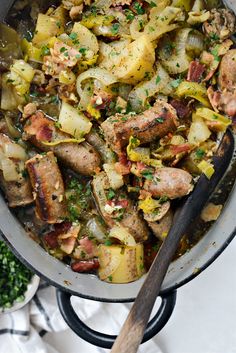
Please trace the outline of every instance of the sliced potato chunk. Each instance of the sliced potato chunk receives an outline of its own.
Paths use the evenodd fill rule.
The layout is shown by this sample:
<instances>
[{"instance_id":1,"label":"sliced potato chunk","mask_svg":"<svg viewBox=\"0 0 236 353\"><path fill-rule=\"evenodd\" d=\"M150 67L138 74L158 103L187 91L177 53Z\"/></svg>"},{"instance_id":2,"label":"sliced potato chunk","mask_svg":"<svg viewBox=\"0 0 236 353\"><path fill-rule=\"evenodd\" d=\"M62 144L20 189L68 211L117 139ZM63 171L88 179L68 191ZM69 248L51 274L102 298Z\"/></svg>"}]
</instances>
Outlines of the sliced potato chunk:
<instances>
[{"instance_id":1,"label":"sliced potato chunk","mask_svg":"<svg viewBox=\"0 0 236 353\"><path fill-rule=\"evenodd\" d=\"M155 59L155 51L154 47L146 35L143 35L136 40L129 44L128 49L128 55L122 56L121 60L113 70L113 74L120 79L120 81L127 83L135 84L142 80L147 73L153 71L153 66Z\"/></svg>"},{"instance_id":2,"label":"sliced potato chunk","mask_svg":"<svg viewBox=\"0 0 236 353\"><path fill-rule=\"evenodd\" d=\"M59 118L60 128L62 131L67 133L73 136L78 139L82 137L86 134L91 130L92 124L87 117L86 117L76 109L72 106L65 102L63 102L62 105L60 112Z\"/></svg>"},{"instance_id":3,"label":"sliced potato chunk","mask_svg":"<svg viewBox=\"0 0 236 353\"><path fill-rule=\"evenodd\" d=\"M98 271L99 277L102 280L112 283L128 283L134 281L138 279L142 276L144 272L143 251L143 244L137 244L134 246L126 246L114 245L110 246L100 245L99 252L99 257L100 267Z\"/></svg>"},{"instance_id":4,"label":"sliced potato chunk","mask_svg":"<svg viewBox=\"0 0 236 353\"><path fill-rule=\"evenodd\" d=\"M92 55L98 54L97 53L99 49L98 42L96 37L89 29L77 22L77 23L74 24L72 31L72 33L74 33L77 35L76 40L78 40L80 48L84 48L92 52L93 53Z\"/></svg>"},{"instance_id":5,"label":"sliced potato chunk","mask_svg":"<svg viewBox=\"0 0 236 353\"><path fill-rule=\"evenodd\" d=\"M35 32L35 34L32 42L33 42L34 45L39 46L50 38L61 34L64 32L64 28L60 21L56 18L43 14L40 13L38 16Z\"/></svg>"}]
</instances>

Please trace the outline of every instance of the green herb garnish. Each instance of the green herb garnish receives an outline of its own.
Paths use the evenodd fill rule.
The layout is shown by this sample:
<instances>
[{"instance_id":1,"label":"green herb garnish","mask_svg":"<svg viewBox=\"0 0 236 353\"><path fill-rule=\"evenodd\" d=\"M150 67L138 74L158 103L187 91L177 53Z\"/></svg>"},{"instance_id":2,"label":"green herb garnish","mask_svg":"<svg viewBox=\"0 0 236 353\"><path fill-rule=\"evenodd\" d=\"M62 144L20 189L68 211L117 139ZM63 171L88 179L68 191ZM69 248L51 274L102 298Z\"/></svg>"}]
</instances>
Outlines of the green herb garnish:
<instances>
[{"instance_id":1,"label":"green herb garnish","mask_svg":"<svg viewBox=\"0 0 236 353\"><path fill-rule=\"evenodd\" d=\"M108 200L112 200L115 196L115 194L114 190L110 188L108 192L107 197Z\"/></svg>"},{"instance_id":2,"label":"green herb garnish","mask_svg":"<svg viewBox=\"0 0 236 353\"><path fill-rule=\"evenodd\" d=\"M23 265L14 255L8 248L6 244L2 241L0 241L0 307L5 308L10 308L15 302L19 302L24 300L24 295L27 289L27 287L32 277L32 272Z\"/></svg>"},{"instance_id":3,"label":"green herb garnish","mask_svg":"<svg viewBox=\"0 0 236 353\"><path fill-rule=\"evenodd\" d=\"M133 8L136 10L137 14L141 15L144 14L145 11L144 10L139 2L135 2L133 5Z\"/></svg>"}]
</instances>

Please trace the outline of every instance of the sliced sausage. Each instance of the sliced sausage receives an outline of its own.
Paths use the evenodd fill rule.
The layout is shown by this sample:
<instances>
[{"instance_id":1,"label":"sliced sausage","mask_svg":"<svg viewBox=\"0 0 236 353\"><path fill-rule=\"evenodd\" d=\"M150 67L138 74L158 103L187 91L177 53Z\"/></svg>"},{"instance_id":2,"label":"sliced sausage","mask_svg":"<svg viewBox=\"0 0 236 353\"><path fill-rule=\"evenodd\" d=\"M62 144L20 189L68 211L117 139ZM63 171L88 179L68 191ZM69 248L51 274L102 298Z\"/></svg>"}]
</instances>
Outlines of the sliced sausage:
<instances>
[{"instance_id":1,"label":"sliced sausage","mask_svg":"<svg viewBox=\"0 0 236 353\"><path fill-rule=\"evenodd\" d=\"M236 87L236 49L232 49L227 52L222 59L219 70L219 74L218 81L220 87L222 91L226 90L227 91L235 91Z\"/></svg>"},{"instance_id":2,"label":"sliced sausage","mask_svg":"<svg viewBox=\"0 0 236 353\"><path fill-rule=\"evenodd\" d=\"M141 143L147 143L164 136L167 134L176 130L178 125L178 121L175 109L169 104L160 100L151 108L140 114L134 116L132 115L117 115L110 117L104 122L101 125L104 132L105 138L115 152L119 154L121 153L123 147L128 144L130 136L137 137Z\"/></svg>"},{"instance_id":3,"label":"sliced sausage","mask_svg":"<svg viewBox=\"0 0 236 353\"><path fill-rule=\"evenodd\" d=\"M159 240L163 241L168 233L171 227L173 220L173 213L171 209L170 209L162 219L158 221L154 222L148 222L148 224L151 229L153 233Z\"/></svg>"},{"instance_id":4,"label":"sliced sausage","mask_svg":"<svg viewBox=\"0 0 236 353\"><path fill-rule=\"evenodd\" d=\"M16 181L6 181L3 176L3 172L0 172L0 184L5 194L9 204L9 207L13 207L12 208L20 206L25 206L33 202L33 197L31 185L29 178L27 175L21 176L23 177ZM3 147L4 144L14 144L15 142L13 141L7 136L2 133L0 133L0 147ZM17 160L13 161L17 164Z\"/></svg>"},{"instance_id":5,"label":"sliced sausage","mask_svg":"<svg viewBox=\"0 0 236 353\"><path fill-rule=\"evenodd\" d=\"M99 169L100 163L100 159L99 155L95 149L89 144L85 142L79 144L75 143L61 143L55 146L48 146L42 143L45 141L50 141L48 142L67 140L72 137L56 128L54 122L50 119L45 116L42 112L38 111L38 112L30 117L27 121L24 128L24 137L26 140L30 140L33 144L43 151L53 151L56 156L66 165L74 171L84 175L90 175L95 173Z\"/></svg>"},{"instance_id":6,"label":"sliced sausage","mask_svg":"<svg viewBox=\"0 0 236 353\"><path fill-rule=\"evenodd\" d=\"M153 175L153 180L146 180L144 184L144 189L151 193L155 197L160 197L165 196L171 199L179 198L184 196L190 193L193 189L192 178L191 174L181 169L164 167L164 168L157 169Z\"/></svg>"},{"instance_id":7,"label":"sliced sausage","mask_svg":"<svg viewBox=\"0 0 236 353\"><path fill-rule=\"evenodd\" d=\"M148 228L145 222L141 217L137 210L135 208L131 200L128 200L128 196L124 199L127 203L122 219L118 220L120 224L128 229L130 234L135 238L136 242L141 242L145 241L148 237ZM103 218L109 227L113 227L116 224L117 220L113 218L111 214L107 212L106 206L108 201L107 199L105 190L110 188L107 176L104 171L94 177L92 184L94 197L99 208L101 214ZM125 194L122 190L123 196Z\"/></svg>"},{"instance_id":8,"label":"sliced sausage","mask_svg":"<svg viewBox=\"0 0 236 353\"><path fill-rule=\"evenodd\" d=\"M41 220L46 222L50 224L59 223L65 218L66 214L65 193L63 180L55 157L52 151L44 155L37 155L32 158L26 162L26 165L34 191L35 195L36 209L36 214Z\"/></svg>"},{"instance_id":9,"label":"sliced sausage","mask_svg":"<svg viewBox=\"0 0 236 353\"><path fill-rule=\"evenodd\" d=\"M32 190L30 182L28 176L22 178L22 180L18 181L5 181L5 180L1 171L0 176L0 184L5 194L8 201L9 207L15 208L16 207L29 205L30 204L34 201L33 198Z\"/></svg>"}]
</instances>

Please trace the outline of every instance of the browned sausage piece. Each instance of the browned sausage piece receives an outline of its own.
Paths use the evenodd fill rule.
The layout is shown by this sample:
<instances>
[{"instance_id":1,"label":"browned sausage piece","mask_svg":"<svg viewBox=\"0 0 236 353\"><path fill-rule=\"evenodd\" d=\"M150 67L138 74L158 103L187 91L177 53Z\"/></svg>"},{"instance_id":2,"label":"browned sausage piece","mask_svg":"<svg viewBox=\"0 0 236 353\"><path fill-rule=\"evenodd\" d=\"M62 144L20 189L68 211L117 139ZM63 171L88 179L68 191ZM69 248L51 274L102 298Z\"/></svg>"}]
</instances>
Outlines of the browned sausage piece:
<instances>
[{"instance_id":1,"label":"browned sausage piece","mask_svg":"<svg viewBox=\"0 0 236 353\"><path fill-rule=\"evenodd\" d=\"M37 155L32 158L26 162L26 165L34 191L35 195L36 209L36 214L41 220L46 222L50 224L60 223L65 216L66 212L65 198L64 193L65 193L63 180L53 152L49 152L44 155Z\"/></svg>"},{"instance_id":2,"label":"browned sausage piece","mask_svg":"<svg viewBox=\"0 0 236 353\"><path fill-rule=\"evenodd\" d=\"M145 241L148 237L148 233L149 233L147 225L138 212L135 208L131 200L130 201L127 196L125 199L126 203L125 207L125 211L122 218L119 221L120 224L128 229L130 234L132 235L137 242L141 242ZM113 218L111 213L107 207L108 201L106 195L106 190L108 190L110 186L105 172L101 172L94 177L92 184L94 197L99 208L101 214L108 226L112 227L116 224L117 220ZM126 194L122 190L122 195Z\"/></svg>"},{"instance_id":3,"label":"browned sausage piece","mask_svg":"<svg viewBox=\"0 0 236 353\"><path fill-rule=\"evenodd\" d=\"M16 208L14 207L25 206L32 203L34 201L33 198L31 185L28 177L27 176L22 178L22 180L18 181L5 181L5 180L1 171L0 176L0 183L8 201L9 207Z\"/></svg>"},{"instance_id":4,"label":"browned sausage piece","mask_svg":"<svg viewBox=\"0 0 236 353\"><path fill-rule=\"evenodd\" d=\"M144 184L144 189L148 191L155 197L160 197L165 196L171 199L179 198L184 196L188 194L192 191L193 187L192 182L192 175L182 169L165 167L163 168L157 169L153 175L153 180L146 180Z\"/></svg>"},{"instance_id":5,"label":"browned sausage piece","mask_svg":"<svg viewBox=\"0 0 236 353\"><path fill-rule=\"evenodd\" d=\"M30 117L27 121L24 128L25 135L24 138L28 140L40 149L44 151L53 151L56 156L66 165L74 171L84 175L90 175L95 173L99 169L100 163L100 159L99 155L95 149L89 144L85 142L79 144L75 143L62 143L55 146L47 146L41 141L47 141L51 142L70 139L72 137L56 128L54 122L50 119L45 116L42 112L38 111L38 112Z\"/></svg>"},{"instance_id":6,"label":"browned sausage piece","mask_svg":"<svg viewBox=\"0 0 236 353\"><path fill-rule=\"evenodd\" d=\"M224 56L220 64L218 82L220 87L222 91L225 90L234 92L236 88L236 49L232 49L227 52Z\"/></svg>"},{"instance_id":7,"label":"browned sausage piece","mask_svg":"<svg viewBox=\"0 0 236 353\"><path fill-rule=\"evenodd\" d=\"M3 176L3 172L0 172L0 184L5 194L9 204L9 207L13 207L12 208L20 206L25 206L33 202L33 198L31 184L29 179L27 175L23 175L21 176L23 177L16 181L6 181ZM0 134L0 147L3 147L3 145L8 143L10 144L14 144L15 142L11 140L8 136L1 133ZM16 159L14 163L17 163Z\"/></svg>"},{"instance_id":8,"label":"browned sausage piece","mask_svg":"<svg viewBox=\"0 0 236 353\"><path fill-rule=\"evenodd\" d=\"M176 130L178 125L178 121L175 109L169 104L160 100L155 103L153 107L138 115L127 115L123 116L118 114L109 118L101 124L103 130L107 141L115 152L119 154L124 146L128 144L130 135L136 137L143 143L147 143L159 138L163 137L167 134Z\"/></svg>"}]
</instances>

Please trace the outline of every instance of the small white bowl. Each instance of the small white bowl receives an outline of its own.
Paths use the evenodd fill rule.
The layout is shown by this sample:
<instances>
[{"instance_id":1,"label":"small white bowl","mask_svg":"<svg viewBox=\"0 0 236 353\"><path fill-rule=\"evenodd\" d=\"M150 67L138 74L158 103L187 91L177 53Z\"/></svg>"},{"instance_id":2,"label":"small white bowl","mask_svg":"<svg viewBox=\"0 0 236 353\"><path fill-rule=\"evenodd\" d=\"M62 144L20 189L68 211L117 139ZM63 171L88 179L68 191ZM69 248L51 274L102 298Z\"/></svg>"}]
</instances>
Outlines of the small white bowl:
<instances>
[{"instance_id":1,"label":"small white bowl","mask_svg":"<svg viewBox=\"0 0 236 353\"><path fill-rule=\"evenodd\" d=\"M34 274L31 280L28 285L26 292L24 293L25 299L21 302L14 302L12 306L9 308L0 308L0 313L5 314L11 313L22 308L23 307L32 299L37 290L39 285L40 279L41 278Z\"/></svg>"}]
</instances>

